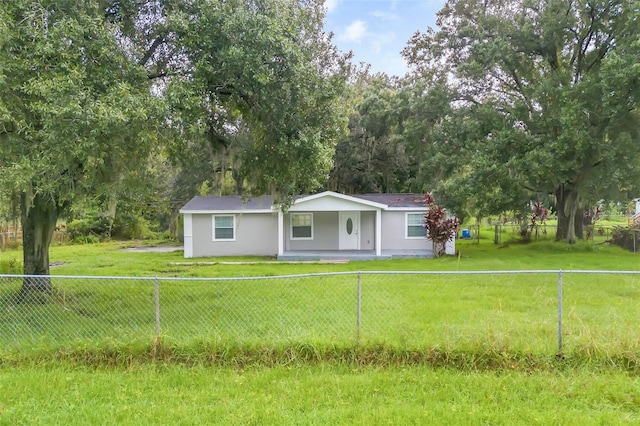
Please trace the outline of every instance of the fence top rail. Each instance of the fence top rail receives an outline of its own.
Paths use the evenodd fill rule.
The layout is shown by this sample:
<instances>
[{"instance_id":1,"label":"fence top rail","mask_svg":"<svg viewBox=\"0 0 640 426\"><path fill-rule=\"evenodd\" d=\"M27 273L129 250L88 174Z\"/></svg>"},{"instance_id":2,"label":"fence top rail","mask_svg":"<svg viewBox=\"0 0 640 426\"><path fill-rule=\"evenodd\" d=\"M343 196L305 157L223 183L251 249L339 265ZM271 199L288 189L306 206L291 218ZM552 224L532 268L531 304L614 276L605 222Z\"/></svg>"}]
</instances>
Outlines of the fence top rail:
<instances>
[{"instance_id":1,"label":"fence top rail","mask_svg":"<svg viewBox=\"0 0 640 426\"><path fill-rule=\"evenodd\" d=\"M586 274L609 275L640 275L640 270L574 270L553 269L549 270L483 270L461 271L357 271L332 272L263 276L210 277L183 277L113 276L69 275L34 275L0 274L0 279L23 279L27 278L40 279L77 279L96 280L100 279L119 280L158 281L238 281L261 280L287 279L311 277L354 275L466 275L506 275L529 274Z\"/></svg>"}]
</instances>

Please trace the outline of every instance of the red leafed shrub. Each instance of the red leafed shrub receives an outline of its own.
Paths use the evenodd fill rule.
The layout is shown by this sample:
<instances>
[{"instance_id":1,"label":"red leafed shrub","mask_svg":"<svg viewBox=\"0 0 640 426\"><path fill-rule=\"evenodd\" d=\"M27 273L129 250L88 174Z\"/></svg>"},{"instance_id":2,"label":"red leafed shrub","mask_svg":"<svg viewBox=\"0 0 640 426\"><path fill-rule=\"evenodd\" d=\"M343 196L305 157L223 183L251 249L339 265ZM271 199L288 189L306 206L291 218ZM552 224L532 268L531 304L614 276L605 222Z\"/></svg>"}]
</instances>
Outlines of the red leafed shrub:
<instances>
[{"instance_id":1,"label":"red leafed shrub","mask_svg":"<svg viewBox=\"0 0 640 426\"><path fill-rule=\"evenodd\" d=\"M445 246L447 242L452 240L457 230L460 223L458 218L447 218L446 209L436 203L432 193L426 193L421 200L429 209L424 215L427 237L431 239L433 243L434 256L439 257L445 254Z\"/></svg>"}]
</instances>

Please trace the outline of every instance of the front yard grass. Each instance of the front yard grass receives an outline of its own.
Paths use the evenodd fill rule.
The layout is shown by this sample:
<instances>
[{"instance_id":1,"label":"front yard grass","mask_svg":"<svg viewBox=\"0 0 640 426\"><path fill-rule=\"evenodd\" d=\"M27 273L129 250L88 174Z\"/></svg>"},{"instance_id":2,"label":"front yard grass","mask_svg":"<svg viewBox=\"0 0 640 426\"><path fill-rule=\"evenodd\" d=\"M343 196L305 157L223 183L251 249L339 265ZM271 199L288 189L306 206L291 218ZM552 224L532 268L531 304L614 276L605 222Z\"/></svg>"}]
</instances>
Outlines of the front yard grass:
<instances>
[{"instance_id":1,"label":"front yard grass","mask_svg":"<svg viewBox=\"0 0 640 426\"><path fill-rule=\"evenodd\" d=\"M296 294L287 305L269 292L296 287L285 280L270 287L206 282L197 285L181 282L165 288L165 297L182 304L167 307L162 321L169 321L160 346L154 345L152 308L147 314L117 298L125 289L108 285L91 286L75 297L111 301L94 309L120 314L111 326L122 327L123 339L94 340L90 311L79 312L87 321L86 338L60 348L60 341L37 342L31 347L3 354L0 363L0 424L487 424L637 424L640 420L640 345L637 315L640 293L639 276L565 274L565 310L566 354L555 357L556 277L552 274L532 275L460 276L363 275L363 339L358 347L354 342L353 284L348 291L332 278L321 282L323 289L333 288L336 298L351 315L342 319L349 326L346 340L327 334L281 336L281 329L265 327L263 313L281 311L311 321L327 321L326 313L308 308L327 291ZM52 247L53 275L194 277L257 276L337 271L585 269L610 270L640 270L639 255L588 242L571 246L544 241L527 244L494 245L483 240L458 242L458 257L321 264L175 265L184 261L181 253L135 253L118 251L122 243ZM206 309L217 296L234 293L238 297L258 295L262 306L250 300L239 306L251 315L231 317L227 337L219 329L216 340L198 337L210 316L222 313ZM138 302L152 302L153 291L133 284L132 290L141 291ZM139 323L142 339L126 344L127 334ZM0 252L0 262L22 257L20 251ZM23 322L31 327L46 316L31 316ZM67 313L75 315L73 300L65 298ZM379 324L383 339L371 329L371 318ZM77 316L61 328L77 327ZM186 293L190 310L182 310ZM183 336L169 330L180 325ZM210 313L199 318L195 311Z\"/></svg>"}]
</instances>

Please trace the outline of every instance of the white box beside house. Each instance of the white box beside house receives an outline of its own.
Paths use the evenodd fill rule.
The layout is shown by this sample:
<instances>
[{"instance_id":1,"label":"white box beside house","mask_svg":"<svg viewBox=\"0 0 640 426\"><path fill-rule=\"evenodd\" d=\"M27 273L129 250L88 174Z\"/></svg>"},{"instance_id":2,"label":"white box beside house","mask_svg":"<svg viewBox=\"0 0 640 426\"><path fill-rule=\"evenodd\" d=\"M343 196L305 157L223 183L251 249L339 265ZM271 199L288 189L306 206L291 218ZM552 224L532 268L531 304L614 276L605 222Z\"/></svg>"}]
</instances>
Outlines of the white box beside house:
<instances>
[{"instance_id":1,"label":"white box beside house","mask_svg":"<svg viewBox=\"0 0 640 426\"><path fill-rule=\"evenodd\" d=\"M297 198L285 213L273 207L273 199L269 196L261 196L246 200L239 196L195 197L180 210L184 217L184 231L185 257L226 256L276 256L280 259L307 258L345 258L431 257L433 253L432 242L426 238L423 225L423 215L428 209L419 200L420 196L412 194L378 194L346 195L328 191L321 193ZM455 254L455 240L447 244L447 254Z\"/></svg>"}]
</instances>

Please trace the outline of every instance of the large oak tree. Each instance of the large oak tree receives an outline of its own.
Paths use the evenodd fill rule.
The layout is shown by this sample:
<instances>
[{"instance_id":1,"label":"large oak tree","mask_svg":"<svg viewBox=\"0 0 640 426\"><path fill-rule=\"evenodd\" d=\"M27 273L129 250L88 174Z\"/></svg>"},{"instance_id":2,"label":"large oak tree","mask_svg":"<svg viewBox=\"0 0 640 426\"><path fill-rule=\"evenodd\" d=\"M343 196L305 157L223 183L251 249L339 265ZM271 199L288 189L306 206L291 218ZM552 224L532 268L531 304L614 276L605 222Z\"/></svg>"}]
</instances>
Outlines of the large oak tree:
<instances>
[{"instance_id":1,"label":"large oak tree","mask_svg":"<svg viewBox=\"0 0 640 426\"><path fill-rule=\"evenodd\" d=\"M164 140L167 153L188 172L195 156L216 155L220 147L233 148L241 187L245 181L253 192L272 192L285 202L293 194L319 186L330 170L334 144L346 129L346 114L342 113L341 98L349 69L348 57L340 55L322 29L324 10L320 0L233 0L227 1L131 0L84 2L65 0L17 0L0 4L0 188L19 196L22 216L25 274L45 275L49 274L49 247L57 219L83 196L113 198L115 184L121 184L123 176L145 166L147 158ZM51 284L46 280L25 280L25 285L47 290Z\"/></svg>"},{"instance_id":2,"label":"large oak tree","mask_svg":"<svg viewBox=\"0 0 640 426\"><path fill-rule=\"evenodd\" d=\"M404 51L417 76L446 82L453 98L452 109L443 117L439 141L434 143L434 152L460 154L444 158L449 176L455 184L478 191L470 194L478 203L492 210L482 213L497 213L510 204L514 209L522 199L523 191L555 194L559 224L556 239L571 242L580 237L584 204L608 198L637 186L640 166L638 102L640 98L640 69L637 62L640 52L640 2L623 0L449 0L438 16L438 29L416 34Z\"/></svg>"},{"instance_id":3,"label":"large oak tree","mask_svg":"<svg viewBox=\"0 0 640 426\"><path fill-rule=\"evenodd\" d=\"M118 36L117 26L105 20L105 12L94 2L16 0L0 4L0 159L0 184L2 190L19 195L23 234L24 272L28 275L49 274L49 248L58 217L66 212L77 198L105 191L122 170L135 165L134 159L145 158L155 142L158 111L156 98L150 95L148 73L131 59ZM31 286L47 290L50 284L47 280L25 280L25 287Z\"/></svg>"}]
</instances>

